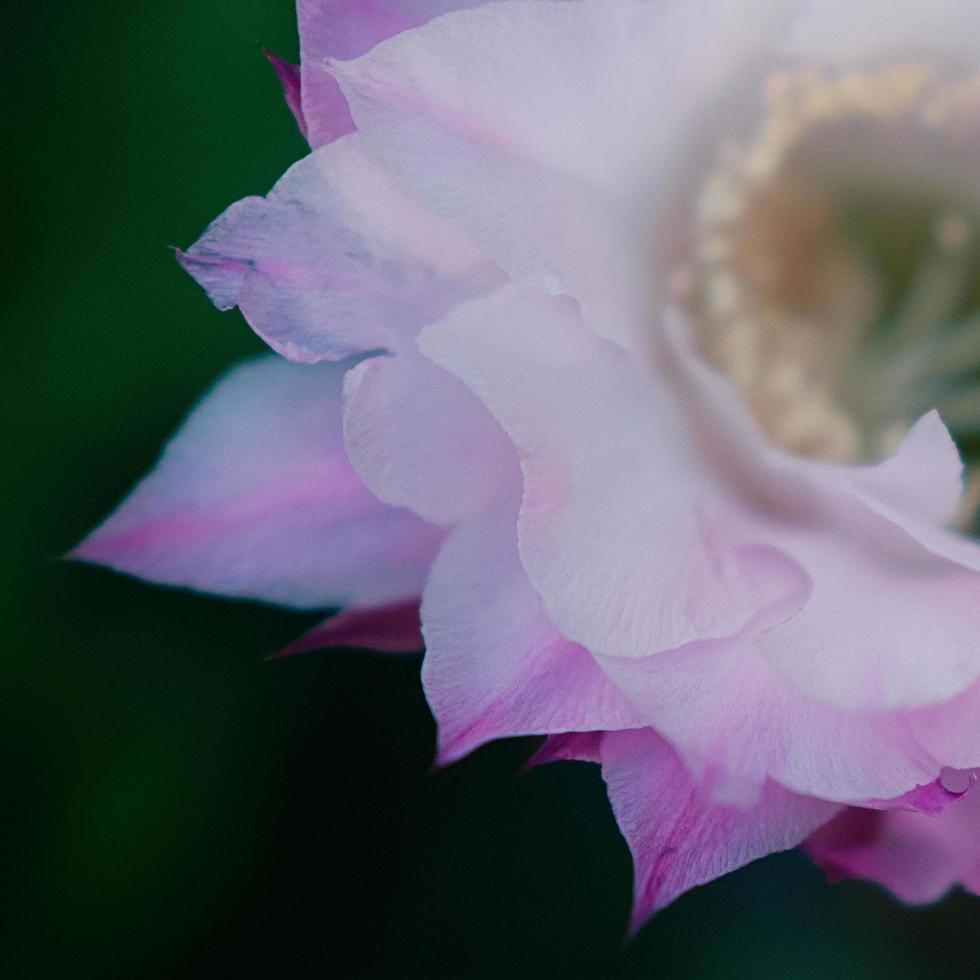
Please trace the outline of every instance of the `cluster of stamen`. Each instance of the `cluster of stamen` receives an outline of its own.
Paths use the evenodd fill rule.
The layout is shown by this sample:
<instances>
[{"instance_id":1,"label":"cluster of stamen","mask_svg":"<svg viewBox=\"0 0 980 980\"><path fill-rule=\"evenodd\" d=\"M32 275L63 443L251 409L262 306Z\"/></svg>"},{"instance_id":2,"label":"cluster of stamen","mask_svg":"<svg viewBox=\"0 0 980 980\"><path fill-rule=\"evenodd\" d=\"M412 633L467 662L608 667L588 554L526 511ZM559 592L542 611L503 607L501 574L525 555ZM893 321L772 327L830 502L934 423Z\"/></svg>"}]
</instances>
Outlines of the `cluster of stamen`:
<instances>
[{"instance_id":1,"label":"cluster of stamen","mask_svg":"<svg viewBox=\"0 0 980 980\"><path fill-rule=\"evenodd\" d=\"M885 134L892 126L911 127L955 144L980 132L980 76L949 82L920 64L905 64L870 73L830 74L811 68L782 72L769 78L764 89L766 111L754 134L743 144L726 146L696 201L691 251L675 282L680 297L692 312L703 354L733 381L761 426L775 442L798 454L837 461L862 461L886 455L920 413L936 405L980 431L980 387L945 384L969 366L980 365L980 320L949 326L972 270L974 213L942 202L933 213L930 236L898 312L883 330L884 305L878 267L843 229L846 212L833 185L814 180L806 165L810 148L835 127L855 127Z\"/></svg>"}]
</instances>

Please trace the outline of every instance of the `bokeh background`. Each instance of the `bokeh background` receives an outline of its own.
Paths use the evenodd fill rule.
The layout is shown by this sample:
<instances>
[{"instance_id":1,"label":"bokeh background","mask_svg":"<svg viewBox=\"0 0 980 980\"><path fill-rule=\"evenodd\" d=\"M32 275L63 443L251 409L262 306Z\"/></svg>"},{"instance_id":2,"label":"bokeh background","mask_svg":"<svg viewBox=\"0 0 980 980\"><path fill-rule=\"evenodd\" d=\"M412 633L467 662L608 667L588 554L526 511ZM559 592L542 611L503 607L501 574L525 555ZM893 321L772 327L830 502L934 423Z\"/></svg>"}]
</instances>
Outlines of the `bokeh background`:
<instances>
[{"instance_id":1,"label":"bokeh background","mask_svg":"<svg viewBox=\"0 0 980 980\"><path fill-rule=\"evenodd\" d=\"M959 894L930 909L903 909L874 887L849 882L832 887L798 854L776 856L684 897L625 945L631 869L594 767L566 763L519 775L533 741L490 746L447 772L430 774L434 730L417 682L418 660L343 651L269 663L263 659L310 624L310 617L156 588L58 558L131 486L208 383L230 365L262 348L237 314L218 314L174 261L169 246L190 244L213 216L241 195L264 192L305 148L259 48L297 57L292 0L170 0L166 3L50 0L10 7L2 71L7 95L6 323L0 368L4 447L3 686L6 844L0 973L4 978L383 978L416 977L923 978L977 975L980 900Z\"/></svg>"}]
</instances>

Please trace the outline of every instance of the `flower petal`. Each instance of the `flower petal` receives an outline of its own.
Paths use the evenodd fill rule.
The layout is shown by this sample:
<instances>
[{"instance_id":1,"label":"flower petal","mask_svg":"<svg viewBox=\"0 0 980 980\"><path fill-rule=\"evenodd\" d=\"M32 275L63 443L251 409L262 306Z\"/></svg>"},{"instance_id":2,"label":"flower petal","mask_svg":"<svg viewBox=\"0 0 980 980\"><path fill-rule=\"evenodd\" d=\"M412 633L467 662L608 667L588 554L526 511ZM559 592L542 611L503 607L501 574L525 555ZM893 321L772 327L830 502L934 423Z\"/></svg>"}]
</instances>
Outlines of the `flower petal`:
<instances>
[{"instance_id":1,"label":"flower petal","mask_svg":"<svg viewBox=\"0 0 980 980\"><path fill-rule=\"evenodd\" d=\"M421 632L418 600L388 606L365 608L348 608L325 620L285 648L273 658L329 648L348 647L367 649L388 653L414 653L423 650L424 644Z\"/></svg>"},{"instance_id":2,"label":"flower petal","mask_svg":"<svg viewBox=\"0 0 980 980\"><path fill-rule=\"evenodd\" d=\"M606 733L601 746L603 774L615 817L633 855L635 869L634 900L630 929L634 933L650 915L695 885L703 884L767 854L793 847L836 814L837 805L792 794L770 782L756 805L748 809L718 805L706 799L671 747L652 730Z\"/></svg>"},{"instance_id":3,"label":"flower petal","mask_svg":"<svg viewBox=\"0 0 980 980\"><path fill-rule=\"evenodd\" d=\"M651 242L677 201L663 193L687 167L682 156L708 103L730 96L732 72L774 35L774 25L785 20L784 4L765 1L698 0L685 3L583 1L574 3L496 3L449 15L393 38L354 61L331 63L361 134L418 199L466 229L484 252L519 282L581 299L589 325L629 349L642 349L658 250Z\"/></svg>"},{"instance_id":4,"label":"flower petal","mask_svg":"<svg viewBox=\"0 0 980 980\"><path fill-rule=\"evenodd\" d=\"M381 40L416 26L447 11L473 5L486 0L298 0L297 7L302 67L303 113L308 122L311 146L318 147L352 131L354 127L345 98L334 78L325 68L326 58L350 59L365 53Z\"/></svg>"},{"instance_id":5,"label":"flower petal","mask_svg":"<svg viewBox=\"0 0 980 980\"><path fill-rule=\"evenodd\" d=\"M301 73L300 66L288 62L265 49L264 53L275 71L280 82L287 105L292 113L303 136L308 138L308 128L303 113L301 101Z\"/></svg>"},{"instance_id":6,"label":"flower petal","mask_svg":"<svg viewBox=\"0 0 980 980\"><path fill-rule=\"evenodd\" d=\"M847 711L817 702L796 691L754 648L751 635L732 640L698 644L646 658L597 657L605 672L642 712L648 723L668 739L713 800L745 806L755 803L768 778L799 794L844 802L895 797L934 779L942 764L915 739L904 714Z\"/></svg>"},{"instance_id":7,"label":"flower petal","mask_svg":"<svg viewBox=\"0 0 980 980\"><path fill-rule=\"evenodd\" d=\"M427 650L422 672L423 686L439 727L439 763L451 762L490 740L507 736L635 727L644 722L598 668L588 651L562 637L545 617L518 558L515 522L511 512L468 522L451 533L436 560L423 598L422 617Z\"/></svg>"},{"instance_id":8,"label":"flower petal","mask_svg":"<svg viewBox=\"0 0 980 980\"><path fill-rule=\"evenodd\" d=\"M465 304L419 335L421 351L460 378L483 400L518 448L525 486L519 522L521 558L550 618L566 637L596 652L640 657L697 640L734 634L782 594L782 584L774 583L776 595L759 595L759 583L747 571L737 540L730 542L723 512L731 497L701 455L674 393L663 383L642 372L620 349L595 337L584 326L573 303L509 285L486 299Z\"/></svg>"},{"instance_id":9,"label":"flower petal","mask_svg":"<svg viewBox=\"0 0 980 980\"><path fill-rule=\"evenodd\" d=\"M583 761L593 763L601 763L601 744L606 732L565 733L548 735L544 743L525 765L525 770L556 761Z\"/></svg>"},{"instance_id":10,"label":"flower petal","mask_svg":"<svg viewBox=\"0 0 980 980\"><path fill-rule=\"evenodd\" d=\"M973 892L980 892L980 794L975 789L939 813L934 814L904 810L883 811L849 808L806 841L805 849L833 880L853 877L873 880L887 887L900 899L915 904L934 902L959 882Z\"/></svg>"},{"instance_id":11,"label":"flower petal","mask_svg":"<svg viewBox=\"0 0 980 980\"><path fill-rule=\"evenodd\" d=\"M303 361L334 360L369 351L396 350L410 340L421 325L435 320L462 299L478 295L500 282L500 273L487 263L462 234L409 199L352 135L312 154L292 167L266 198L250 197L235 204L211 224L200 240L180 260L221 310L237 305L253 328L275 349L290 359Z\"/></svg>"},{"instance_id":12,"label":"flower petal","mask_svg":"<svg viewBox=\"0 0 980 980\"><path fill-rule=\"evenodd\" d=\"M167 448L155 469L135 488L118 509L75 550L73 556L158 582L305 608L385 604L418 596L442 534L413 515L380 504L361 482L347 460L341 438L341 385L346 364L295 365L270 355L237 368L227 375L193 412Z\"/></svg>"},{"instance_id":13,"label":"flower petal","mask_svg":"<svg viewBox=\"0 0 980 980\"><path fill-rule=\"evenodd\" d=\"M890 57L906 61L919 55L932 62L937 55L952 66L965 65L972 69L976 62L975 38L980 32L980 12L974 4L957 0L935 0L926 6L915 0L863 0L859 5L844 0L810 0L800 6L801 15L797 17L783 47L785 53L812 62L817 61L854 68Z\"/></svg>"},{"instance_id":14,"label":"flower petal","mask_svg":"<svg viewBox=\"0 0 980 980\"><path fill-rule=\"evenodd\" d=\"M513 446L482 403L460 381L412 349L391 357L379 357L364 361L349 372L345 384L344 426L346 447L352 463L368 487L386 504L407 507L434 524L450 526L467 515L488 509L496 502L519 490L521 478Z\"/></svg>"}]
</instances>

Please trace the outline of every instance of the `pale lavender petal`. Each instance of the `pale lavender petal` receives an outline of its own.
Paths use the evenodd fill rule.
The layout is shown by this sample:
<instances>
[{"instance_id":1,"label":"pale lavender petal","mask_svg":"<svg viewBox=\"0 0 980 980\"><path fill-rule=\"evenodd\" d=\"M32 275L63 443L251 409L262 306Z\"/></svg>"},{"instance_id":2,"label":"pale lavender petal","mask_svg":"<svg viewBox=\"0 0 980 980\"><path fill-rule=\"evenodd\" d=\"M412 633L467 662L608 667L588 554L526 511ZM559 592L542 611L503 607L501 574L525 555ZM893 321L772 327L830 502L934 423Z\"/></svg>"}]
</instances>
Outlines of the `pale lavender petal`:
<instances>
[{"instance_id":1,"label":"pale lavender petal","mask_svg":"<svg viewBox=\"0 0 980 980\"><path fill-rule=\"evenodd\" d=\"M442 534L410 513L384 506L366 489L350 465L341 440L341 392L345 364L296 365L270 355L237 368L224 378L194 411L166 449L159 463L105 522L80 544L73 556L158 582L305 608L382 605L418 597Z\"/></svg>"},{"instance_id":2,"label":"pale lavender petal","mask_svg":"<svg viewBox=\"0 0 980 980\"><path fill-rule=\"evenodd\" d=\"M490 509L494 504L519 492L521 478L514 447L482 403L456 378L421 355L417 350L399 352L397 357L378 357L363 362L349 372L345 382L344 432L348 454L359 475L380 500L392 505L406 507L433 523L448 526L471 514Z\"/></svg>"},{"instance_id":3,"label":"pale lavender petal","mask_svg":"<svg viewBox=\"0 0 980 980\"><path fill-rule=\"evenodd\" d=\"M418 600L388 606L365 608L348 608L325 620L275 655L273 659L311 651L337 647L347 647L367 649L388 653L415 653L425 648L421 632Z\"/></svg>"},{"instance_id":4,"label":"pale lavender petal","mask_svg":"<svg viewBox=\"0 0 980 980\"><path fill-rule=\"evenodd\" d=\"M792 794L773 783L767 784L757 805L747 809L719 805L709 800L666 741L649 729L640 731L606 733L601 744L602 769L614 815L633 855L635 874L631 933L637 930L650 915L696 885L703 884L767 854L794 847L837 813L837 805Z\"/></svg>"},{"instance_id":5,"label":"pale lavender petal","mask_svg":"<svg viewBox=\"0 0 980 980\"><path fill-rule=\"evenodd\" d=\"M468 522L452 532L436 560L423 597L422 616L426 650L421 679L439 727L439 762L451 762L489 740L507 736L635 727L644 723L617 689L605 677L587 651L563 638L545 617L518 559L514 515L507 513Z\"/></svg>"},{"instance_id":6,"label":"pale lavender petal","mask_svg":"<svg viewBox=\"0 0 980 980\"><path fill-rule=\"evenodd\" d=\"M239 201L213 222L202 237L180 260L221 310L238 306L250 324L272 347L292 360L340 359L369 351L395 350L409 342L419 327L440 317L462 299L481 294L500 281L500 275L459 232L409 199L352 136L315 152L291 168L266 198L252 197Z\"/></svg>"}]
</instances>

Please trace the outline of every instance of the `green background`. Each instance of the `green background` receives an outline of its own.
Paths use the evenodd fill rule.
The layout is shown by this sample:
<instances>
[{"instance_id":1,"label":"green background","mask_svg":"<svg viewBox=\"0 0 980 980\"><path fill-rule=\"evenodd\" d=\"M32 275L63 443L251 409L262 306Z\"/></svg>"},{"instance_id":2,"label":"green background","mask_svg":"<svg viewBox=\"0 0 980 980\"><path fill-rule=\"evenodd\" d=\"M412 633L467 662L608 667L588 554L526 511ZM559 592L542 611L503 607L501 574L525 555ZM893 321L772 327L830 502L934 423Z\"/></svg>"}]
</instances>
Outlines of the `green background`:
<instances>
[{"instance_id":1,"label":"green background","mask_svg":"<svg viewBox=\"0 0 980 980\"><path fill-rule=\"evenodd\" d=\"M168 246L191 244L212 216L242 195L264 192L304 148L259 46L296 58L291 0L172 0L168 2L52 2L14 7L3 64L9 96L5 332L2 361L6 562L2 592L6 857L0 974L6 977L826 977L937 977L976 974L980 901L960 894L932 909L904 910L871 885L828 885L799 854L777 856L682 898L624 947L631 869L593 767L566 763L518 776L532 742L493 745L445 773L429 773L434 729L418 686L417 661L340 652L266 664L262 659L311 623L310 617L156 588L59 559L153 461L158 448L207 384L228 365L262 347L236 314L218 314L174 261Z\"/></svg>"}]
</instances>

